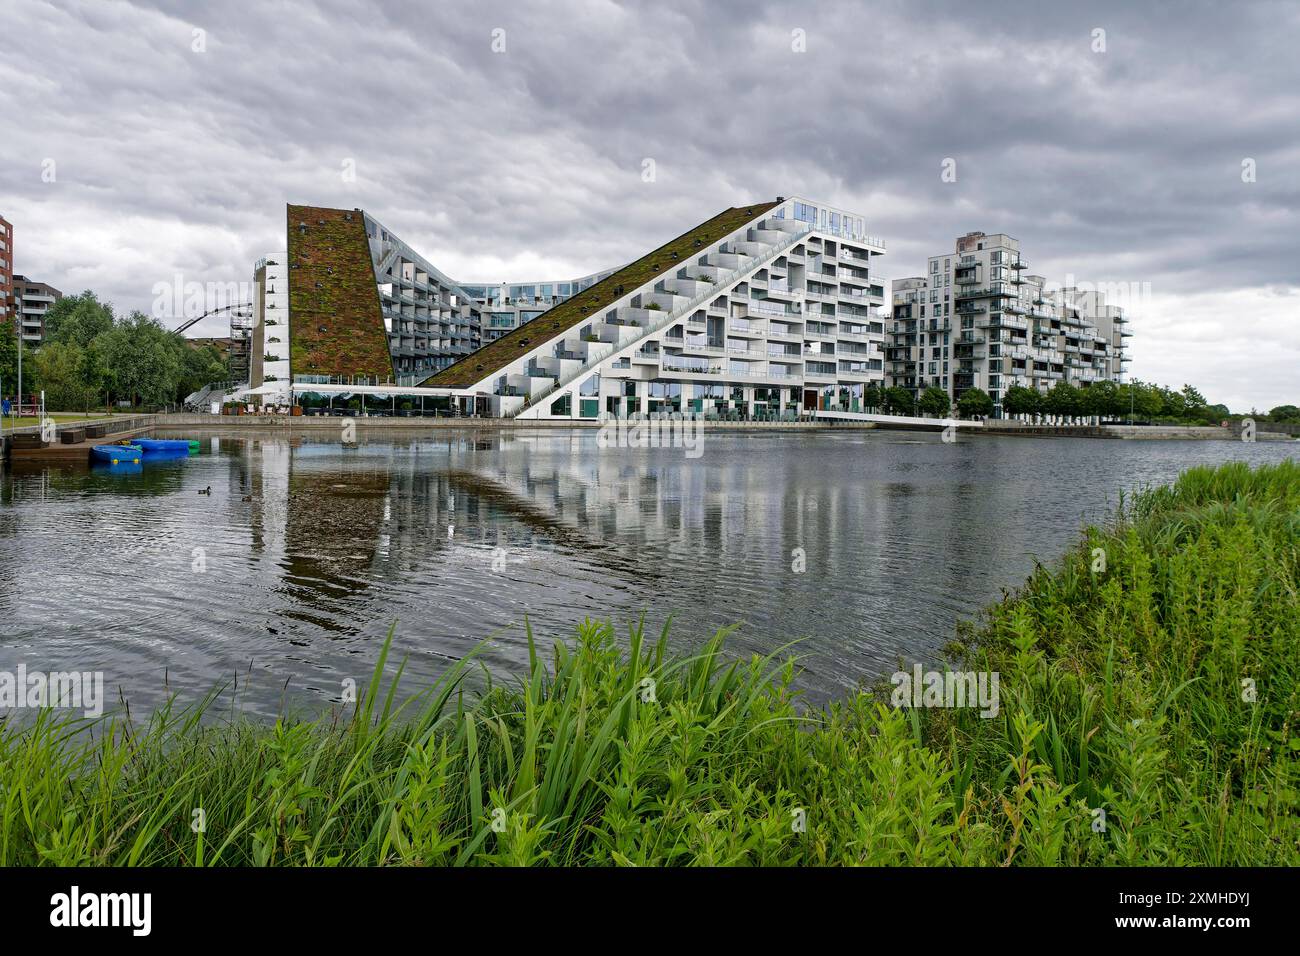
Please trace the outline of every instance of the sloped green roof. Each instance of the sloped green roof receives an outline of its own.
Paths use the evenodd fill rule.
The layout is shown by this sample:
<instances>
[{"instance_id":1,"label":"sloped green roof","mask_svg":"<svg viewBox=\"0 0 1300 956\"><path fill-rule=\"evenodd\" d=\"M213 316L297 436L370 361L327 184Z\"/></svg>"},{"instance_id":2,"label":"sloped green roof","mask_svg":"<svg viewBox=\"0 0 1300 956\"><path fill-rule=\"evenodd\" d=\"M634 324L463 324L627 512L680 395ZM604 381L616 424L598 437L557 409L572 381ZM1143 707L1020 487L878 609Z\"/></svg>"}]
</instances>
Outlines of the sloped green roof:
<instances>
[{"instance_id":1,"label":"sloped green roof","mask_svg":"<svg viewBox=\"0 0 1300 956\"><path fill-rule=\"evenodd\" d=\"M372 377L382 383L393 379L393 367L363 215L360 211L289 205L287 209L287 232L290 320L290 347L293 373Z\"/></svg>"},{"instance_id":2,"label":"sloped green roof","mask_svg":"<svg viewBox=\"0 0 1300 956\"><path fill-rule=\"evenodd\" d=\"M758 219L778 204L774 201L728 209L676 238L518 328L511 331L422 382L425 387L467 388L498 372L539 344L600 315L622 296L655 278L674 274L677 267L692 261L700 246L708 246L744 225ZM619 295L614 292L620 285L625 290Z\"/></svg>"}]
</instances>

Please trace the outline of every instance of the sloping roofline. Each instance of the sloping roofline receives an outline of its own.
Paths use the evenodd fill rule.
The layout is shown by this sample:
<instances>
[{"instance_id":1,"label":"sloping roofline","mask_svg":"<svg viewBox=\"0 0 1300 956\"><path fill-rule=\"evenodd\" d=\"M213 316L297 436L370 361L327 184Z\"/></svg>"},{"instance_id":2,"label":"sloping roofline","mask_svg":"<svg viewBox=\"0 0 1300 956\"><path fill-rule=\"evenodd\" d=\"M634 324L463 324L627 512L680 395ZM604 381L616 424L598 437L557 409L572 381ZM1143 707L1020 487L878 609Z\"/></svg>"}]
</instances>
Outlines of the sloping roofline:
<instances>
[{"instance_id":1,"label":"sloping roofline","mask_svg":"<svg viewBox=\"0 0 1300 956\"><path fill-rule=\"evenodd\" d=\"M598 316L602 308L608 308L622 296L656 278L669 276L676 267L686 265L699 247L710 245L779 205L779 201L770 201L747 206L730 208L673 239L560 304L553 307L534 320L511 331L421 382L426 387L468 388L501 371L537 345Z\"/></svg>"}]
</instances>

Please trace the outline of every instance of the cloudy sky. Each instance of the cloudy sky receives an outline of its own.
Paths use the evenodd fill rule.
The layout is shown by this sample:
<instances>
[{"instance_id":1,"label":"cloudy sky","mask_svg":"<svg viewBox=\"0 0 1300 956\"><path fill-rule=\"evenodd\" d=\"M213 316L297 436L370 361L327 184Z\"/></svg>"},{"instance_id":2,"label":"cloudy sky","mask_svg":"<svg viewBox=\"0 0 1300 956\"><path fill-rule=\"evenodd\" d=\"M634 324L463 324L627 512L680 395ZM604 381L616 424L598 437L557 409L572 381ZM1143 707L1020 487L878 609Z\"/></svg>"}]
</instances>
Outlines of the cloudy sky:
<instances>
[{"instance_id":1,"label":"cloudy sky","mask_svg":"<svg viewBox=\"0 0 1300 956\"><path fill-rule=\"evenodd\" d=\"M1219 2L963 3L563 2L484 2L4 0L0 16L0 214L15 224L16 269L67 291L93 289L121 310L153 310L158 284L248 282L255 258L284 246L286 201L364 208L462 282L567 278L625 262L728 206L798 194L861 212L889 247L878 272L886 279L914 274L968 230L1013 234L1035 273L1129 290L1134 375L1178 387L1187 381L1239 411L1300 401L1300 4ZM955 160L956 182L941 176L947 159Z\"/></svg>"}]
</instances>

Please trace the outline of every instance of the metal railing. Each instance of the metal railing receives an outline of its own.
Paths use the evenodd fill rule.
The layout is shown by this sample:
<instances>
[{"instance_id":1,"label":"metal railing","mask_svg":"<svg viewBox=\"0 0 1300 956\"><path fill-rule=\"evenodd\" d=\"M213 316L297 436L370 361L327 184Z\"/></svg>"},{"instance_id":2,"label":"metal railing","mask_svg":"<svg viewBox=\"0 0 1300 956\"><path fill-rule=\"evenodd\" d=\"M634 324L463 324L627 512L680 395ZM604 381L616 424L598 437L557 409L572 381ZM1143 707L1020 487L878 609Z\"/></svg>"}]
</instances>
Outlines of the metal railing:
<instances>
[{"instance_id":1,"label":"metal railing","mask_svg":"<svg viewBox=\"0 0 1300 956\"><path fill-rule=\"evenodd\" d=\"M690 299L685 304L670 311L659 322L650 322L645 326L643 334L633 341L622 345L606 342L607 348L590 350L587 364L529 399L524 406L525 410L586 374L596 365L616 352L630 347L646 337L653 335L697 309L708 300L726 292L728 288L740 282L749 274L807 236L811 228L788 234L784 240L775 244L759 256L750 257L750 261L718 279L716 285Z\"/></svg>"}]
</instances>

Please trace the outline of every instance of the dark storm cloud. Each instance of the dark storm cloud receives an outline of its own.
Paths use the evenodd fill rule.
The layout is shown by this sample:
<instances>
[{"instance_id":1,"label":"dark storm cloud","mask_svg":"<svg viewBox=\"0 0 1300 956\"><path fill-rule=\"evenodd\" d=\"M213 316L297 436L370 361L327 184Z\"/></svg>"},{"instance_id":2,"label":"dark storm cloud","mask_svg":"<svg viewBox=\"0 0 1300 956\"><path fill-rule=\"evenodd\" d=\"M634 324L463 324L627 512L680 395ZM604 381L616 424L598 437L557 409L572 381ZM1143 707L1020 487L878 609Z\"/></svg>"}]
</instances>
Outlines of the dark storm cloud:
<instances>
[{"instance_id":1,"label":"dark storm cloud","mask_svg":"<svg viewBox=\"0 0 1300 956\"><path fill-rule=\"evenodd\" d=\"M909 276L971 228L1015 235L1037 273L1111 283L1149 283L1150 296L1133 303L1135 374L1177 385L1189 380L1238 407L1300 400L1300 280L1293 250L1300 225L1300 72L1293 49L1300 22L1295 4L1095 3L1084 7L1018 3L366 3L324 0L294 3L7 3L0 10L0 56L0 212L16 224L17 268L69 290L92 286L123 309L150 307L154 282L246 280L256 257L283 245L285 201L365 207L458 279L486 280L572 276L622 262L729 204L798 193L862 211L889 244L882 275ZM1241 182L1246 157L1258 163L1258 182ZM945 158L956 160L957 182L939 179ZM44 159L56 161L56 182L41 180ZM657 164L653 184L640 177L646 158ZM803 31L807 52L792 51L793 31ZM1106 52L1093 51L1096 29L1105 30ZM194 52L195 30L205 31L206 51ZM346 161L355 162L355 183L340 175ZM504 30L505 52L491 46L496 29Z\"/></svg>"}]
</instances>

